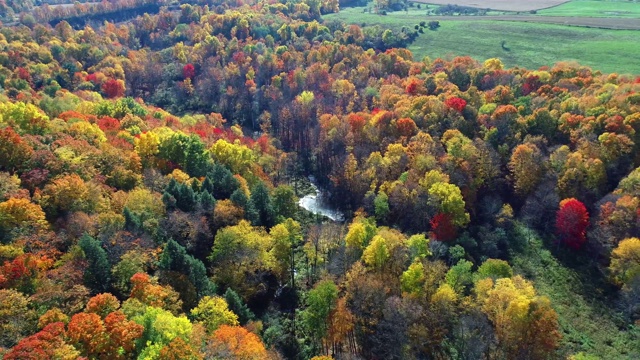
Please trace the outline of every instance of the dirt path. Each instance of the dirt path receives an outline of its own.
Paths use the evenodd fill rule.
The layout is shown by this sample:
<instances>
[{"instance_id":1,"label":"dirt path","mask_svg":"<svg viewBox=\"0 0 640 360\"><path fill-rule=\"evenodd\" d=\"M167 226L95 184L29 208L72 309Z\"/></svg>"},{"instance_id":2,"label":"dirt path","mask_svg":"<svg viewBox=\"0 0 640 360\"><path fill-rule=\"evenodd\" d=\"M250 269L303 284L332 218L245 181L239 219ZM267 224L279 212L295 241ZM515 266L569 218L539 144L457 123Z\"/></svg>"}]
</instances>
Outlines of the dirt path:
<instances>
[{"instance_id":1,"label":"dirt path","mask_svg":"<svg viewBox=\"0 0 640 360\"><path fill-rule=\"evenodd\" d=\"M568 0L411 0L412 2L442 5L448 5L448 4L486 9L509 11L527 11L544 9L556 6L570 1Z\"/></svg>"},{"instance_id":2,"label":"dirt path","mask_svg":"<svg viewBox=\"0 0 640 360\"><path fill-rule=\"evenodd\" d=\"M640 30L640 19L604 18L574 17L541 16L531 15L498 15L496 16L425 16L425 19L443 21L450 20L463 21L467 20L478 21L484 20L497 21L514 21L540 23L597 28L620 30Z\"/></svg>"}]
</instances>

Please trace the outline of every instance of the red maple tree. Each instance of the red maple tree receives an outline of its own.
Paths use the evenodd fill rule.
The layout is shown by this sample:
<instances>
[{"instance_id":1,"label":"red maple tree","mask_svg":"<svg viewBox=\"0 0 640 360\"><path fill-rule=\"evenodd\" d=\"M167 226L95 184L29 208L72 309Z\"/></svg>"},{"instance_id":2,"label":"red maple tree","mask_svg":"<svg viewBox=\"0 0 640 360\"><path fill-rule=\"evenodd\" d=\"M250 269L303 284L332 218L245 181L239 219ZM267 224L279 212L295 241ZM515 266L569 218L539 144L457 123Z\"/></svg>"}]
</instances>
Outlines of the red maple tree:
<instances>
[{"instance_id":1,"label":"red maple tree","mask_svg":"<svg viewBox=\"0 0 640 360\"><path fill-rule=\"evenodd\" d=\"M115 98L124 96L125 89L123 81L114 79L109 79L102 85L102 89L105 94L108 98Z\"/></svg>"},{"instance_id":2,"label":"red maple tree","mask_svg":"<svg viewBox=\"0 0 640 360\"><path fill-rule=\"evenodd\" d=\"M409 137L417 133L418 129L415 123L412 119L408 118L401 118L396 122L396 126L398 130L399 133L403 136Z\"/></svg>"},{"instance_id":3,"label":"red maple tree","mask_svg":"<svg viewBox=\"0 0 640 360\"><path fill-rule=\"evenodd\" d=\"M449 108L453 109L459 112L462 112L466 106L467 103L466 100L456 97L450 97L452 98L448 98L445 102L445 105Z\"/></svg>"},{"instance_id":4,"label":"red maple tree","mask_svg":"<svg viewBox=\"0 0 640 360\"><path fill-rule=\"evenodd\" d=\"M432 235L435 240L442 241L450 241L455 239L457 235L457 231L454 224L453 224L451 215L443 213L439 213L431 219L430 223L432 230Z\"/></svg>"},{"instance_id":5,"label":"red maple tree","mask_svg":"<svg viewBox=\"0 0 640 360\"><path fill-rule=\"evenodd\" d=\"M193 79L194 76L195 78L195 68L191 63L187 64L183 67L183 77L186 79Z\"/></svg>"},{"instance_id":6,"label":"red maple tree","mask_svg":"<svg viewBox=\"0 0 640 360\"><path fill-rule=\"evenodd\" d=\"M586 241L586 232L589 222L589 215L584 204L575 198L570 198L560 201L560 208L557 213L556 220L556 232L560 238L561 241L573 249L580 249Z\"/></svg>"}]
</instances>

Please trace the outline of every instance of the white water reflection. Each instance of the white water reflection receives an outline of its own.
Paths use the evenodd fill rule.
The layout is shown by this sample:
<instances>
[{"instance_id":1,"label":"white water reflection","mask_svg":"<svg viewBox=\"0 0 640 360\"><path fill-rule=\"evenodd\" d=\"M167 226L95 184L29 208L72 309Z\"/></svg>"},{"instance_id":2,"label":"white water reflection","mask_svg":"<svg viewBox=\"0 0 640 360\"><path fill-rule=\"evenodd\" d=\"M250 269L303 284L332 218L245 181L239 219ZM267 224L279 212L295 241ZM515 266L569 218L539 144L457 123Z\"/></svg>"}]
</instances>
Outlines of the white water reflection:
<instances>
[{"instance_id":1,"label":"white water reflection","mask_svg":"<svg viewBox=\"0 0 640 360\"><path fill-rule=\"evenodd\" d=\"M334 209L327 205L326 201L323 197L323 192L316 186L314 177L309 177L310 182L315 194L310 194L303 197L298 202L299 206L315 214L319 214L325 216L334 221L344 221L344 214L338 210Z\"/></svg>"}]
</instances>

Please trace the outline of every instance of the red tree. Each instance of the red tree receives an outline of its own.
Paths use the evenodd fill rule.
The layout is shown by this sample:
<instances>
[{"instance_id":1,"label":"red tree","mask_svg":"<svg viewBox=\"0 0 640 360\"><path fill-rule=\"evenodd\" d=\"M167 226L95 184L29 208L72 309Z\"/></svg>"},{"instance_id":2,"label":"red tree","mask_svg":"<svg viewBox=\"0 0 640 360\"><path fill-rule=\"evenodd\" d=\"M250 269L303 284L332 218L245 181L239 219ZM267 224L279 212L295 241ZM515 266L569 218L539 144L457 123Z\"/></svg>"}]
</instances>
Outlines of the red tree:
<instances>
[{"instance_id":1,"label":"red tree","mask_svg":"<svg viewBox=\"0 0 640 360\"><path fill-rule=\"evenodd\" d=\"M20 67L16 69L17 74L19 78L28 82L31 83L31 78L30 74L28 70L22 67Z\"/></svg>"},{"instance_id":2,"label":"red tree","mask_svg":"<svg viewBox=\"0 0 640 360\"><path fill-rule=\"evenodd\" d=\"M70 353L73 354L73 349L65 341L66 335L63 322L57 322L46 325L44 329L32 336L23 339L12 349L4 356L4 360L38 360L53 359L56 355L61 358Z\"/></svg>"},{"instance_id":3,"label":"red tree","mask_svg":"<svg viewBox=\"0 0 640 360\"><path fill-rule=\"evenodd\" d=\"M445 103L446 106L459 112L462 112L466 106L467 103L466 100L456 97L451 97L446 100Z\"/></svg>"},{"instance_id":4,"label":"red tree","mask_svg":"<svg viewBox=\"0 0 640 360\"><path fill-rule=\"evenodd\" d=\"M352 113L348 115L348 121L350 125L351 131L355 133L359 133L363 128L366 123L366 119L361 115Z\"/></svg>"},{"instance_id":5,"label":"red tree","mask_svg":"<svg viewBox=\"0 0 640 360\"><path fill-rule=\"evenodd\" d=\"M565 199L560 202L560 208L557 213L556 222L556 231L562 242L563 242L573 249L580 249L586 240L586 230L589 223L589 215L584 204L575 198L568 198L570 199Z\"/></svg>"},{"instance_id":6,"label":"red tree","mask_svg":"<svg viewBox=\"0 0 640 360\"><path fill-rule=\"evenodd\" d=\"M183 68L183 75L185 79L193 79L194 76L195 78L195 69L193 65L191 64L186 64Z\"/></svg>"},{"instance_id":7,"label":"red tree","mask_svg":"<svg viewBox=\"0 0 640 360\"><path fill-rule=\"evenodd\" d=\"M0 268L0 288L15 288L25 293L30 294L35 291L35 283L36 279L39 274L41 266L46 266L45 264L40 262L37 257L31 254L23 254L10 261L6 261Z\"/></svg>"},{"instance_id":8,"label":"red tree","mask_svg":"<svg viewBox=\"0 0 640 360\"><path fill-rule=\"evenodd\" d=\"M22 138L19 134L14 131L12 127L7 127L0 130L0 155L0 170L12 172L19 168L23 168L32 155L33 151L32 147L26 142Z\"/></svg>"},{"instance_id":9,"label":"red tree","mask_svg":"<svg viewBox=\"0 0 640 360\"><path fill-rule=\"evenodd\" d=\"M112 98L120 97L124 96L125 88L123 80L109 79L103 84L102 89L107 97Z\"/></svg>"},{"instance_id":10,"label":"red tree","mask_svg":"<svg viewBox=\"0 0 640 360\"><path fill-rule=\"evenodd\" d=\"M531 93L536 91L543 85L540 81L538 76L532 75L525 80L525 82L522 87L522 94L525 96Z\"/></svg>"},{"instance_id":11,"label":"red tree","mask_svg":"<svg viewBox=\"0 0 640 360\"><path fill-rule=\"evenodd\" d=\"M104 323L102 321L99 315L92 313L79 313L74 315L68 325L68 336L74 346L82 352L92 357L97 357L103 351L107 344L107 337L105 333Z\"/></svg>"},{"instance_id":12,"label":"red tree","mask_svg":"<svg viewBox=\"0 0 640 360\"><path fill-rule=\"evenodd\" d=\"M456 239L457 233L455 226L452 221L451 215L443 213L439 213L431 219L430 223L432 230L432 235L435 240L442 241L450 241Z\"/></svg>"},{"instance_id":13,"label":"red tree","mask_svg":"<svg viewBox=\"0 0 640 360\"><path fill-rule=\"evenodd\" d=\"M399 132L402 136L409 137L413 135L418 131L417 127L415 123L412 119L408 118L401 118L396 122L396 126Z\"/></svg>"},{"instance_id":14,"label":"red tree","mask_svg":"<svg viewBox=\"0 0 640 360\"><path fill-rule=\"evenodd\" d=\"M102 116L97 122L98 125L101 130L105 132L118 130L120 126L120 122L116 119L108 116Z\"/></svg>"},{"instance_id":15,"label":"red tree","mask_svg":"<svg viewBox=\"0 0 640 360\"><path fill-rule=\"evenodd\" d=\"M95 84L98 82L97 75L98 74L93 73L92 74L88 74L85 78L86 81L91 82Z\"/></svg>"},{"instance_id":16,"label":"red tree","mask_svg":"<svg viewBox=\"0 0 640 360\"><path fill-rule=\"evenodd\" d=\"M408 84L405 89L406 93L411 95L415 95L418 89L419 83L417 79L412 79Z\"/></svg>"}]
</instances>

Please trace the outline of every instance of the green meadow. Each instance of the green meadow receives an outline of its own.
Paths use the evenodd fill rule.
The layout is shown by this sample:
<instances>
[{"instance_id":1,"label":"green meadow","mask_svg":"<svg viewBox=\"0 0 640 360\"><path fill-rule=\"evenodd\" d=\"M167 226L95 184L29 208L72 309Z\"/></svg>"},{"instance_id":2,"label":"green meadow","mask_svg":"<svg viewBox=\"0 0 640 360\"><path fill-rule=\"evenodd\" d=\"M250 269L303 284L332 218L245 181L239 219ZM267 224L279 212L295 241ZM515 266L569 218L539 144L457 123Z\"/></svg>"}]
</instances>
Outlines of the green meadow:
<instances>
[{"instance_id":1,"label":"green meadow","mask_svg":"<svg viewBox=\"0 0 640 360\"><path fill-rule=\"evenodd\" d=\"M558 260L549 250L551 240L546 245L537 233L518 223L515 228L514 241L528 244L522 250L512 253L511 260L514 272L534 281L535 287L539 294L549 297L558 316L562 337L559 353L563 358L571 354L582 353L583 357L575 357L576 360L606 359L626 360L637 359L640 352L640 333L638 329L627 331L618 315L612 308L613 301L596 288L607 285L602 273L589 265L589 260L585 258L571 258L568 254L560 255Z\"/></svg>"},{"instance_id":2,"label":"green meadow","mask_svg":"<svg viewBox=\"0 0 640 360\"><path fill-rule=\"evenodd\" d=\"M481 61L495 57L499 58L509 67L519 66L534 69L544 66L553 66L556 62L573 61L607 73L640 74L640 62L637 57L640 52L640 31L628 30L614 30L523 22L482 20L481 17L465 17L458 20L440 21L441 27L434 31L426 30L408 47L414 54L414 59L421 59L426 56L432 59L468 55ZM430 17L425 14L425 9L411 9L407 12L392 12L385 16L368 13L363 13L363 8L344 8L339 13L325 16L326 20L337 19L362 26L379 25L397 30L405 26L411 29L421 21L430 21ZM507 50L500 46L504 40Z\"/></svg>"},{"instance_id":3,"label":"green meadow","mask_svg":"<svg viewBox=\"0 0 640 360\"><path fill-rule=\"evenodd\" d=\"M585 0L574 0L554 7L538 11L538 15L553 16L595 17L607 17L630 18L640 18L640 2L634 1L607 1Z\"/></svg>"}]
</instances>

